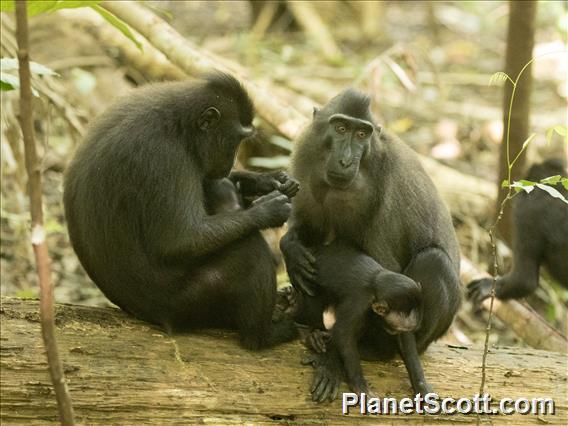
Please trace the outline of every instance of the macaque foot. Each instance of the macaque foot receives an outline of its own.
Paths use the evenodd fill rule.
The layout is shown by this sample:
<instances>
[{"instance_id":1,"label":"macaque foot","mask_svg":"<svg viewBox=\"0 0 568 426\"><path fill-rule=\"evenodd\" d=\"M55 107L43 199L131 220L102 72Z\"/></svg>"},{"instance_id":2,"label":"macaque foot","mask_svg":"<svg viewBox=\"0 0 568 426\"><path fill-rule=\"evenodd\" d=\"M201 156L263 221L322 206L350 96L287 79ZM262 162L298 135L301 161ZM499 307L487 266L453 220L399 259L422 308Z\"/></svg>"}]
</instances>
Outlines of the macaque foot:
<instances>
[{"instance_id":1,"label":"macaque foot","mask_svg":"<svg viewBox=\"0 0 568 426\"><path fill-rule=\"evenodd\" d=\"M329 357L319 363L315 368L314 376L311 389L312 401L319 403L327 401L332 402L337 396L342 380L342 374L341 365L333 361Z\"/></svg>"},{"instance_id":2,"label":"macaque foot","mask_svg":"<svg viewBox=\"0 0 568 426\"><path fill-rule=\"evenodd\" d=\"M317 329L313 329L302 339L302 343L310 350L321 355L327 351L327 345L331 338L331 334L329 331Z\"/></svg>"}]
</instances>

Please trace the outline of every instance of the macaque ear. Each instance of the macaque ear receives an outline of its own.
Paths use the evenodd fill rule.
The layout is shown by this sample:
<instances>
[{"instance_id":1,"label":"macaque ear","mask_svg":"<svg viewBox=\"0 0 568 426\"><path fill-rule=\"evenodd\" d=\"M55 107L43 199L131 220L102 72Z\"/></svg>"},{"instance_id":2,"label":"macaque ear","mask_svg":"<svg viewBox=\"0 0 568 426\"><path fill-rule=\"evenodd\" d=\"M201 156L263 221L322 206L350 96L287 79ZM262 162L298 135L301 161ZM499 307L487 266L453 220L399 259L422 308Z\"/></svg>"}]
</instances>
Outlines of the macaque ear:
<instances>
[{"instance_id":1,"label":"macaque ear","mask_svg":"<svg viewBox=\"0 0 568 426\"><path fill-rule=\"evenodd\" d=\"M381 317L386 315L389 311L389 307L387 302L383 300L382 300L372 303L371 307L374 312Z\"/></svg>"},{"instance_id":2,"label":"macaque ear","mask_svg":"<svg viewBox=\"0 0 568 426\"><path fill-rule=\"evenodd\" d=\"M198 119L198 125L199 129L204 130L209 130L217 127L221 117L221 113L217 108L213 107L209 107L203 112Z\"/></svg>"}]
</instances>

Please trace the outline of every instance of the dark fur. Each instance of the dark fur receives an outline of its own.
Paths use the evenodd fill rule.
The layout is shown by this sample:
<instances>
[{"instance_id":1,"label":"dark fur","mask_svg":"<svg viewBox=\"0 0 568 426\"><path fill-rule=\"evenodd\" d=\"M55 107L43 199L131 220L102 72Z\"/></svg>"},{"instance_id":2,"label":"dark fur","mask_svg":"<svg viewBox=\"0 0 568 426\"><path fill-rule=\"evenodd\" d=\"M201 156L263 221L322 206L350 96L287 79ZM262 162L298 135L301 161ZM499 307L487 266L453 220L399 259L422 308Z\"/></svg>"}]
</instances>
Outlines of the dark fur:
<instances>
[{"instance_id":1,"label":"dark fur","mask_svg":"<svg viewBox=\"0 0 568 426\"><path fill-rule=\"evenodd\" d=\"M318 282L323 284L316 287L316 298L299 294L296 322L314 327L316 339L322 336L320 332L324 327L322 320L325 309L331 308L335 319L328 344L313 344L309 337L307 342L311 349L328 353L328 357L334 358L336 363L343 365L347 382L354 393L369 392L361 367L359 353L357 345L362 336L369 335L374 337L379 329L382 337L405 331L414 331L420 323L422 315L422 296L419 284L402 274L393 273L382 268L375 260L350 246L337 241L329 245L319 248L316 255L316 265L318 272ZM375 303L387 308L384 313L378 314L371 309ZM314 392L314 399L319 400L320 395Z\"/></svg>"},{"instance_id":2,"label":"dark fur","mask_svg":"<svg viewBox=\"0 0 568 426\"><path fill-rule=\"evenodd\" d=\"M383 267L393 272L403 273L422 285L424 312L421 327L414 333L404 333L396 337L387 334L379 327L364 335L360 341L361 349L374 358L389 359L400 351L408 369L415 392L424 392L429 389L423 377L418 355L447 331L460 305L459 260L458 245L450 216L431 181L424 171L415 153L397 138L380 131L368 109L368 99L352 90L347 90L336 97L320 111L315 113L313 122L300 137L293 158L292 173L303 189L294 200L289 232L282 239L281 246L292 283L296 288L308 292L313 292L316 275L309 249L318 248L327 241L341 239L367 254ZM348 114L355 111L359 114L353 118L367 121L375 126L375 131L368 142L348 145L330 131L329 118L336 113ZM336 149L342 150L342 155L351 152L354 164L344 169L347 177L355 176L345 188L332 187L326 172L341 170L334 159L339 158ZM330 384L319 396L328 397L332 395L340 373L328 356L316 371L316 381L327 380Z\"/></svg>"},{"instance_id":3,"label":"dark fur","mask_svg":"<svg viewBox=\"0 0 568 426\"><path fill-rule=\"evenodd\" d=\"M514 216L513 233L513 266L507 274L497 280L496 295L499 299L521 298L529 295L537 288L539 281L539 270L541 265L545 266L552 277L568 289L568 233L568 206L560 200L554 198L539 188L535 188L532 192L518 194L513 201ZM560 175L564 177L568 175L565 166L560 159L551 159L539 164L532 165L526 179L536 182L551 176ZM492 279L488 278L474 281L468 285L468 296L473 299L475 303L480 303L491 294ZM568 199L568 191L560 185L554 186L564 197Z\"/></svg>"},{"instance_id":4,"label":"dark fur","mask_svg":"<svg viewBox=\"0 0 568 426\"><path fill-rule=\"evenodd\" d=\"M203 81L159 84L137 90L116 103L95 120L66 173L64 188L65 211L71 242L82 264L91 278L112 302L136 316L170 329L217 325L238 328L243 346L256 349L292 339L296 334L291 321L273 325L271 319L276 290L275 270L269 248L258 231L265 228L282 225L291 210L289 197L276 190L258 199L250 209L222 210L221 201L234 205L216 186L231 170L240 141L252 133L252 102L238 81L227 75L215 74ZM275 184L274 174L266 175L245 172L251 188L260 190L255 195L263 195L284 185L285 177ZM231 177L239 184L240 174Z\"/></svg>"}]
</instances>

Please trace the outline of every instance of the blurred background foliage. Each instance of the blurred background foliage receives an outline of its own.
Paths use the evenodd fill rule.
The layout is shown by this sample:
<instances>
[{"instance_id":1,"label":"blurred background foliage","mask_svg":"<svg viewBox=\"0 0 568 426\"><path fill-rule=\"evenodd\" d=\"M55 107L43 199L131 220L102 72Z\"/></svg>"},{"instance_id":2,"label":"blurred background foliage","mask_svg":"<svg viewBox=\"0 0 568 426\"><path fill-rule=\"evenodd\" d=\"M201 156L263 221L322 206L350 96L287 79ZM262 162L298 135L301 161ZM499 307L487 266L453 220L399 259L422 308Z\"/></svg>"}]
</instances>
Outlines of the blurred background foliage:
<instances>
[{"instance_id":1,"label":"blurred background foliage","mask_svg":"<svg viewBox=\"0 0 568 426\"><path fill-rule=\"evenodd\" d=\"M275 94L309 116L313 107L324 103L346 86L355 86L372 94L374 111L379 122L407 142L414 150L462 172L495 183L498 177L497 160L503 130L501 86L488 85L492 73L503 70L508 12L507 2L395 1L325 1L311 2L321 20L321 28L294 9L293 2L209 1L146 1L144 5L169 22L181 34L202 49L242 65L251 80L270 87ZM34 76L34 87L39 95L35 101L35 128L42 161L47 228L57 301L96 305L110 304L86 276L69 245L62 208L62 174L90 119L106 108L112 100L136 86L167 78L180 70L156 70L133 65L123 50L112 45L98 29L94 31L89 9L82 8L38 15L30 19L31 59L53 70L57 75ZM1 193L1 294L37 298L36 278L28 235L29 219L20 131L17 121L18 92L2 92L1 151L2 180ZM538 4L534 56L559 51L536 61L533 68L532 130L538 134L528 151L529 164L551 156L566 155L561 136L556 134L548 145L544 136L548 127L567 123L568 59L566 52L568 20L567 2L543 1ZM242 145L239 155L239 165L257 170L286 167L293 144L260 118L255 119L260 135ZM485 227L491 222L492 210L483 218L472 217L467 210L452 209L463 254L482 267L492 263ZM543 284L530 302L554 324L566 327L566 304L568 293L553 284ZM484 318L471 312L467 303L457 319L457 327L476 342L483 336ZM13 14L2 13L1 58L15 58ZM493 339L500 343L514 343L517 339L499 323ZM266 234L275 251L280 232ZM499 248L505 268L510 262L506 246ZM456 182L456 192L468 190Z\"/></svg>"}]
</instances>

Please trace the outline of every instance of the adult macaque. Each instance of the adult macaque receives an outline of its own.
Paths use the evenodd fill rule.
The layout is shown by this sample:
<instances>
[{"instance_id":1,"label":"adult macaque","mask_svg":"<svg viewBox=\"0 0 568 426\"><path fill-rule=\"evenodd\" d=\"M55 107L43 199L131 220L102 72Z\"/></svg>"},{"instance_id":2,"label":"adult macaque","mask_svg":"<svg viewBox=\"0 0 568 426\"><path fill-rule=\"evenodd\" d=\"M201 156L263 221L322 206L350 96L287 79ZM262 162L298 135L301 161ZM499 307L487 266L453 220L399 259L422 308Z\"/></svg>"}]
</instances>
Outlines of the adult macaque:
<instances>
[{"instance_id":1,"label":"adult macaque","mask_svg":"<svg viewBox=\"0 0 568 426\"><path fill-rule=\"evenodd\" d=\"M214 74L196 83L162 83L139 89L116 103L95 120L66 173L64 185L64 206L71 242L86 272L111 301L137 317L171 329L214 326L235 328L239 330L242 345L250 349L260 349L293 339L297 332L290 317L274 324L271 320L276 296L276 277L272 254L258 230L283 225L291 212L290 198L298 189L297 183L282 172L263 174L231 171L240 142L253 134L253 104L240 83L228 74ZM261 196L247 209L239 208L238 201L241 196ZM226 176L232 180L240 192L234 193L223 188Z\"/></svg>"},{"instance_id":2,"label":"adult macaque","mask_svg":"<svg viewBox=\"0 0 568 426\"><path fill-rule=\"evenodd\" d=\"M568 289L568 206L559 199L554 198L542 190L535 188L531 193L519 193L513 201L514 216L513 229L513 264L511 270L505 275L497 279L495 293L499 299L521 298L530 295L538 287L540 266L544 265L552 277ZM534 182L556 175L568 176L564 163L559 159L551 159L542 163L533 165L528 172L527 179ZM468 297L472 299L474 303L478 304L491 295L492 278L485 278L468 283ZM568 190L557 184L556 189L566 198L568 198Z\"/></svg>"},{"instance_id":3,"label":"adult macaque","mask_svg":"<svg viewBox=\"0 0 568 426\"><path fill-rule=\"evenodd\" d=\"M316 282L325 287L325 283L318 280L313 251L337 239L351 245L369 256L385 269L405 275L421 285L423 312L420 328L395 335L366 333L359 341L360 348L377 359L389 359L400 353L409 372L414 392L425 394L431 390L424 377L418 355L447 331L460 305L459 262L458 245L450 216L414 152L398 139L387 134L376 125L369 109L369 98L350 88L332 99L323 109L315 111L313 121L300 137L292 161L292 174L300 183L302 189L294 199L289 231L280 242L291 281L295 288L309 295L315 295ZM313 383L328 382L324 392L318 393L318 400L333 399L341 380L341 371L332 355L326 352L320 356Z\"/></svg>"}]
</instances>

